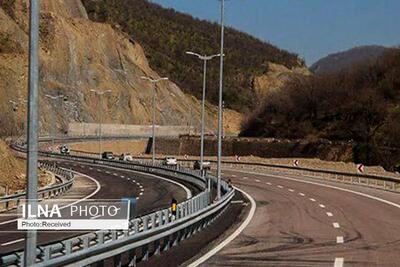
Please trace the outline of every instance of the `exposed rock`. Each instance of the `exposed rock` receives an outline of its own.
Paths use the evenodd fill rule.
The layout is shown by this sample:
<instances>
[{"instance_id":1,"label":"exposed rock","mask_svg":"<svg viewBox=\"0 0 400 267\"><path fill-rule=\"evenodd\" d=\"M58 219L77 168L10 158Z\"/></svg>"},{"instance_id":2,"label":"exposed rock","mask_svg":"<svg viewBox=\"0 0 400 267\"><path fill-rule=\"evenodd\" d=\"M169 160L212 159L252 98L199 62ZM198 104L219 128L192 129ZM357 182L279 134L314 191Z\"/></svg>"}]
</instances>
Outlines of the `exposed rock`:
<instances>
[{"instance_id":1,"label":"exposed rock","mask_svg":"<svg viewBox=\"0 0 400 267\"><path fill-rule=\"evenodd\" d=\"M65 131L68 122L96 122L101 118L106 123L150 124L151 120L151 103L153 89L150 83L141 79L140 76L160 77L150 68L142 47L125 34L107 24L96 23L89 20L80 0L44 0L41 1L40 48L40 114L41 134L48 133L52 123L52 113L56 111L56 123L58 131ZM14 115L8 101L27 97L28 37L28 0L23 0L0 2L0 36L8 35L20 48L10 53L0 53L0 95L1 99L0 112L0 124L12 129L16 124L22 130L26 109L20 108ZM198 125L200 118L200 103L196 98L186 95L172 80L158 83L156 90L157 96L157 124L184 125L191 121ZM206 128L216 128L216 108L209 105ZM104 97L101 105L98 97L90 90L109 90L113 91ZM52 102L45 94L55 95L62 94L68 97L67 101ZM239 129L240 119L239 113L237 118L238 124L228 128Z\"/></svg>"},{"instance_id":2,"label":"exposed rock","mask_svg":"<svg viewBox=\"0 0 400 267\"><path fill-rule=\"evenodd\" d=\"M312 74L307 68L303 67L295 67L290 69L282 65L276 64L268 61L268 66L266 72L259 76L254 77L253 82L253 88L256 94L260 96L266 96L270 92L278 90L282 88L288 80L295 76L303 76Z\"/></svg>"}]
</instances>

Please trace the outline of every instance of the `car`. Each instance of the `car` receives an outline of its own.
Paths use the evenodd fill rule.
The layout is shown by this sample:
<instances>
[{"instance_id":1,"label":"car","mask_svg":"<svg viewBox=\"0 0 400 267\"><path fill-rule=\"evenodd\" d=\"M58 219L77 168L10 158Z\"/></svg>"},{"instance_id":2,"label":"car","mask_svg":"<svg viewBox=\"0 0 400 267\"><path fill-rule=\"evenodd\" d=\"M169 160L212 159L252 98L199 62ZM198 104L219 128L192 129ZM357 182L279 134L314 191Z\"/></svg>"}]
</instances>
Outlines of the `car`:
<instances>
[{"instance_id":1,"label":"car","mask_svg":"<svg viewBox=\"0 0 400 267\"><path fill-rule=\"evenodd\" d=\"M119 158L119 160L124 161L128 161L132 162L133 160L133 158L131 154L127 153L123 153Z\"/></svg>"},{"instance_id":2,"label":"car","mask_svg":"<svg viewBox=\"0 0 400 267\"><path fill-rule=\"evenodd\" d=\"M64 145L61 145L59 148L61 154L66 155L70 155L70 148L69 150L68 146Z\"/></svg>"},{"instance_id":3,"label":"car","mask_svg":"<svg viewBox=\"0 0 400 267\"><path fill-rule=\"evenodd\" d=\"M102 155L102 159L108 159L110 160L115 159L113 152L106 151L108 152L103 152Z\"/></svg>"},{"instance_id":4,"label":"car","mask_svg":"<svg viewBox=\"0 0 400 267\"><path fill-rule=\"evenodd\" d=\"M210 170L211 168L211 163L208 161L203 161L203 170ZM201 168L201 162L200 160L196 160L194 163L193 168L196 170L200 170Z\"/></svg>"},{"instance_id":5,"label":"car","mask_svg":"<svg viewBox=\"0 0 400 267\"><path fill-rule=\"evenodd\" d=\"M168 166L177 166L178 163L176 158L174 157L169 156L165 157L165 158L163 162L163 165Z\"/></svg>"}]
</instances>

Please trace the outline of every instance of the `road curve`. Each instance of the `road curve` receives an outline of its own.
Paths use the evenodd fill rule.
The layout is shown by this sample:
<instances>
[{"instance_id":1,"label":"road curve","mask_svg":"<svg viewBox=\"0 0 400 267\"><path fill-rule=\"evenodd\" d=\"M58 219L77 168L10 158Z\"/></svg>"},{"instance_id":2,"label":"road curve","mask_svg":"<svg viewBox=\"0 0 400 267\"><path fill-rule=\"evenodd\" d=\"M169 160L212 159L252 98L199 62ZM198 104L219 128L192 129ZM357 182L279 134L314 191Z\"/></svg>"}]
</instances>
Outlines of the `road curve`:
<instances>
[{"instance_id":1,"label":"road curve","mask_svg":"<svg viewBox=\"0 0 400 267\"><path fill-rule=\"evenodd\" d=\"M158 178L153 175L98 166L64 161L59 163L59 166L71 169L85 175L78 178L71 189L64 195L60 198L67 199L79 199L90 196L90 199L120 199L124 197L137 197L137 215L146 214L159 209L169 206L172 197L176 198L179 202L185 200L191 192L185 187L173 181ZM0 254L22 249L24 245L24 233L16 229L16 225L15 216L3 216L6 214L1 214L0 219ZM59 232L39 232L38 237L38 244L44 244L55 241L82 234L82 232Z\"/></svg>"},{"instance_id":2,"label":"road curve","mask_svg":"<svg viewBox=\"0 0 400 267\"><path fill-rule=\"evenodd\" d=\"M234 184L252 196L256 201L257 207L254 217L246 229L234 240L218 253L201 266L332 266L336 267L347 266L399 266L400 256L400 194L359 186L334 183L281 174L271 175L235 170L223 170L224 178L231 179Z\"/></svg>"}]
</instances>

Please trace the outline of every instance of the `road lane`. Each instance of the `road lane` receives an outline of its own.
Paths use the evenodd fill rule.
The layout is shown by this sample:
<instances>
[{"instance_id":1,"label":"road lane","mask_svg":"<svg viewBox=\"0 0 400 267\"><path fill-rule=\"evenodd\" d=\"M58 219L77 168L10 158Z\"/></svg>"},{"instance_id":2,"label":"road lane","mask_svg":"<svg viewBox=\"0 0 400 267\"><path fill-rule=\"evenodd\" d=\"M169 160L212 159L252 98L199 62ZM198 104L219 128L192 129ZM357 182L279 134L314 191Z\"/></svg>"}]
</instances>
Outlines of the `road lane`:
<instances>
[{"instance_id":1,"label":"road lane","mask_svg":"<svg viewBox=\"0 0 400 267\"><path fill-rule=\"evenodd\" d=\"M160 179L155 176L141 173L95 166L87 165L71 162L60 162L60 167L65 167L94 178L100 184L100 189L90 199L120 199L126 197L137 197L137 215L142 215L169 206L170 202L173 197L179 201L185 200L188 196L188 190L175 182L164 179ZM5 253L23 248L24 242L24 233L16 230L16 221L12 220L8 217L0 217L0 223L8 220L12 222L0 225L0 253ZM80 177L70 190L60 198L65 199L80 199L95 191L97 187L95 183L87 177ZM54 232L39 232L38 239L38 244L44 244L69 237L71 237L84 233L78 232L52 231Z\"/></svg>"},{"instance_id":2,"label":"road lane","mask_svg":"<svg viewBox=\"0 0 400 267\"><path fill-rule=\"evenodd\" d=\"M256 200L257 208L254 218L242 234L219 253L206 262L203 266L397 266L400 261L400 209L395 206L379 201L349 192L341 191L332 188L273 177L269 175L259 175L243 171L234 171L224 170L224 178L232 180L234 184L245 190ZM399 204L400 196L394 193L358 186L324 182L325 184L359 192ZM319 180L308 180L315 182Z\"/></svg>"}]
</instances>

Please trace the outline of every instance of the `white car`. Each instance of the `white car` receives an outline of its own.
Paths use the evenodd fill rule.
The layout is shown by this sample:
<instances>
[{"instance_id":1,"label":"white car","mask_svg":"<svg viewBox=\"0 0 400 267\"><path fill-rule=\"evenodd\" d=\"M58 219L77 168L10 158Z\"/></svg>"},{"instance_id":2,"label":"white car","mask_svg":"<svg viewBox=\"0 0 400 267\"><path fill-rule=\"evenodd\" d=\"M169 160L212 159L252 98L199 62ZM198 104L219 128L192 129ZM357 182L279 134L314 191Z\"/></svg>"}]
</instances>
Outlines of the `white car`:
<instances>
[{"instance_id":1,"label":"white car","mask_svg":"<svg viewBox=\"0 0 400 267\"><path fill-rule=\"evenodd\" d=\"M127 153L125 154L121 154L120 159L122 161L128 161L132 162L133 160L133 158L131 154Z\"/></svg>"},{"instance_id":2,"label":"white car","mask_svg":"<svg viewBox=\"0 0 400 267\"><path fill-rule=\"evenodd\" d=\"M175 157L171 157L169 156L165 158L163 162L163 165L168 166L177 166L178 163L176 158Z\"/></svg>"}]
</instances>

